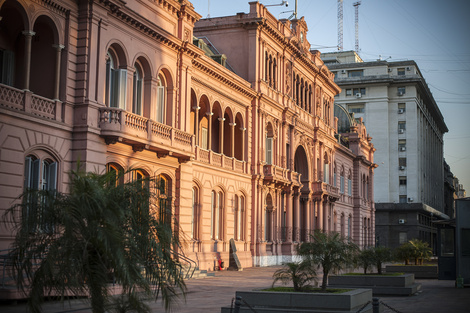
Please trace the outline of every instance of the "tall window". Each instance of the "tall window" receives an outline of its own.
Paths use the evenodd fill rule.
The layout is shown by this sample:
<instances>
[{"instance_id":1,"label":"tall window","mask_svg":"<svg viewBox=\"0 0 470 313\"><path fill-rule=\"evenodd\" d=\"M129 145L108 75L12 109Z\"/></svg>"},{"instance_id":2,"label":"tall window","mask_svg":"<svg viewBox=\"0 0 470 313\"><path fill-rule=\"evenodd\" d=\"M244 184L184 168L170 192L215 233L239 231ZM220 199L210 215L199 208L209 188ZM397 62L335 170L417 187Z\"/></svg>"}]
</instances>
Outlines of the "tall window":
<instances>
[{"instance_id":1,"label":"tall window","mask_svg":"<svg viewBox=\"0 0 470 313\"><path fill-rule=\"evenodd\" d=\"M352 183L351 174L349 171L348 178L348 195L351 196L352 194Z\"/></svg>"},{"instance_id":2,"label":"tall window","mask_svg":"<svg viewBox=\"0 0 470 313\"><path fill-rule=\"evenodd\" d=\"M340 193L344 194L345 190L345 182L344 173L344 169L341 169L340 178Z\"/></svg>"},{"instance_id":3,"label":"tall window","mask_svg":"<svg viewBox=\"0 0 470 313\"><path fill-rule=\"evenodd\" d=\"M42 160L31 155L30 155L25 158L25 168L24 187L25 189L46 190L55 190L57 186L57 176L58 164L50 159L46 159Z\"/></svg>"},{"instance_id":4,"label":"tall window","mask_svg":"<svg viewBox=\"0 0 470 313\"><path fill-rule=\"evenodd\" d=\"M135 69L133 79L133 113L140 115L142 115L143 92L143 79L142 70L139 64L137 62L135 65Z\"/></svg>"},{"instance_id":5,"label":"tall window","mask_svg":"<svg viewBox=\"0 0 470 313\"><path fill-rule=\"evenodd\" d=\"M212 191L211 198L211 205L212 209L211 220L211 235L212 239L217 240L222 239L223 229L222 225L223 209L223 196L222 192Z\"/></svg>"},{"instance_id":6,"label":"tall window","mask_svg":"<svg viewBox=\"0 0 470 313\"><path fill-rule=\"evenodd\" d=\"M57 187L58 163L46 157L42 159L32 155L25 157L24 181L24 188L26 189L55 191ZM52 224L51 226L44 217L44 211L38 209L36 205L36 199L28 198L28 205L23 213L27 216L34 216L39 217L40 222L37 224L31 225L31 231L53 232ZM46 203L44 198L42 203ZM34 217L33 220L37 220Z\"/></svg>"},{"instance_id":7,"label":"tall window","mask_svg":"<svg viewBox=\"0 0 470 313\"><path fill-rule=\"evenodd\" d=\"M157 200L158 212L160 221L167 225L171 225L172 221L171 200L170 184L170 180L160 174L157 178L156 194Z\"/></svg>"},{"instance_id":8,"label":"tall window","mask_svg":"<svg viewBox=\"0 0 470 313\"><path fill-rule=\"evenodd\" d=\"M198 195L198 190L196 187L192 187L192 205L191 226L191 235L193 239L199 239L199 216L198 203L198 199L199 193Z\"/></svg>"},{"instance_id":9,"label":"tall window","mask_svg":"<svg viewBox=\"0 0 470 313\"><path fill-rule=\"evenodd\" d=\"M164 124L166 120L165 118L166 110L166 90L165 81L163 75L159 75L157 91L157 100L156 121L158 122Z\"/></svg>"},{"instance_id":10,"label":"tall window","mask_svg":"<svg viewBox=\"0 0 470 313\"><path fill-rule=\"evenodd\" d=\"M330 175L329 171L330 167L329 168L328 158L327 154L325 154L324 159L324 174L323 181L328 184L329 184L329 175Z\"/></svg>"},{"instance_id":11,"label":"tall window","mask_svg":"<svg viewBox=\"0 0 470 313\"><path fill-rule=\"evenodd\" d=\"M235 195L234 202L234 237L236 241L244 240L244 205L245 207L244 201L244 197L242 196Z\"/></svg>"},{"instance_id":12,"label":"tall window","mask_svg":"<svg viewBox=\"0 0 470 313\"><path fill-rule=\"evenodd\" d=\"M274 142L272 125L270 124L268 124L266 131L266 163L269 164L273 164L273 150Z\"/></svg>"},{"instance_id":13,"label":"tall window","mask_svg":"<svg viewBox=\"0 0 470 313\"><path fill-rule=\"evenodd\" d=\"M336 188L337 184L337 168L335 164L334 166L334 170L333 177L334 175L333 180L333 186L335 186Z\"/></svg>"},{"instance_id":14,"label":"tall window","mask_svg":"<svg viewBox=\"0 0 470 313\"><path fill-rule=\"evenodd\" d=\"M109 50L107 54L106 65L106 88L105 103L110 107L125 109L126 107L126 100L127 78L127 70L118 68L117 58L113 51Z\"/></svg>"}]
</instances>

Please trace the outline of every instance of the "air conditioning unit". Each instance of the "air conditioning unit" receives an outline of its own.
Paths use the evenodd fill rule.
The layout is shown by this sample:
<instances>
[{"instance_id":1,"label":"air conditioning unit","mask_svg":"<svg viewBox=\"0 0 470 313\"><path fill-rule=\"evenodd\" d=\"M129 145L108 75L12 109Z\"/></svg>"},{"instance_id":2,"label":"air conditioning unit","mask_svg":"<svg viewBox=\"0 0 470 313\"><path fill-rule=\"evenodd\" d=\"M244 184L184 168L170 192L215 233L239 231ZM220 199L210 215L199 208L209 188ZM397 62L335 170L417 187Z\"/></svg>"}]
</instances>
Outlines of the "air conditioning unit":
<instances>
[{"instance_id":1,"label":"air conditioning unit","mask_svg":"<svg viewBox=\"0 0 470 313\"><path fill-rule=\"evenodd\" d=\"M400 219L398 220L399 224L404 224L405 222L405 220L404 219Z\"/></svg>"},{"instance_id":2,"label":"air conditioning unit","mask_svg":"<svg viewBox=\"0 0 470 313\"><path fill-rule=\"evenodd\" d=\"M406 151L406 147L400 147L400 151Z\"/></svg>"},{"instance_id":3,"label":"air conditioning unit","mask_svg":"<svg viewBox=\"0 0 470 313\"><path fill-rule=\"evenodd\" d=\"M408 71L411 71L411 67L406 67L407 72Z\"/></svg>"},{"instance_id":4,"label":"air conditioning unit","mask_svg":"<svg viewBox=\"0 0 470 313\"><path fill-rule=\"evenodd\" d=\"M362 96L362 94L360 93L356 93L355 96L357 98L361 98Z\"/></svg>"},{"instance_id":5,"label":"air conditioning unit","mask_svg":"<svg viewBox=\"0 0 470 313\"><path fill-rule=\"evenodd\" d=\"M399 169L401 170L405 170L405 166L400 166Z\"/></svg>"},{"instance_id":6,"label":"air conditioning unit","mask_svg":"<svg viewBox=\"0 0 470 313\"><path fill-rule=\"evenodd\" d=\"M404 109L398 109L398 114L403 114L404 113Z\"/></svg>"},{"instance_id":7,"label":"air conditioning unit","mask_svg":"<svg viewBox=\"0 0 470 313\"><path fill-rule=\"evenodd\" d=\"M399 134L403 134L404 133L404 129L399 129L398 132Z\"/></svg>"},{"instance_id":8,"label":"air conditioning unit","mask_svg":"<svg viewBox=\"0 0 470 313\"><path fill-rule=\"evenodd\" d=\"M388 68L388 72L392 72L393 69L392 68Z\"/></svg>"},{"instance_id":9,"label":"air conditioning unit","mask_svg":"<svg viewBox=\"0 0 470 313\"><path fill-rule=\"evenodd\" d=\"M403 96L405 94L402 92L398 92L398 94L397 92L398 96Z\"/></svg>"},{"instance_id":10,"label":"air conditioning unit","mask_svg":"<svg viewBox=\"0 0 470 313\"><path fill-rule=\"evenodd\" d=\"M341 73L344 74L346 73L346 70L341 70Z\"/></svg>"},{"instance_id":11,"label":"air conditioning unit","mask_svg":"<svg viewBox=\"0 0 470 313\"><path fill-rule=\"evenodd\" d=\"M408 202L413 202L413 198L408 198Z\"/></svg>"}]
</instances>

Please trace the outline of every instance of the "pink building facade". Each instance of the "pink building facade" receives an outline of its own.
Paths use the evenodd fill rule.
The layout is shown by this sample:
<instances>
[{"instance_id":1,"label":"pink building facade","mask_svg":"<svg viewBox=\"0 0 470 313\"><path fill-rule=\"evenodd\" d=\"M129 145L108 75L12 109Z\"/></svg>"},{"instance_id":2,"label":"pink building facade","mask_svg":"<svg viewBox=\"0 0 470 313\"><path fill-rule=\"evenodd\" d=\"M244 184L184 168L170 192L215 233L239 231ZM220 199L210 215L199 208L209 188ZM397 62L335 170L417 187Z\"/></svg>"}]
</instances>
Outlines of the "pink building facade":
<instances>
[{"instance_id":1,"label":"pink building facade","mask_svg":"<svg viewBox=\"0 0 470 313\"><path fill-rule=\"evenodd\" d=\"M0 213L10 206L26 187L53 189L66 193L68 188L68 173L79 161L87 170L101 172L113 169L133 169L125 179L142 176L158 176L165 181L165 189L160 195L171 207L186 240L184 254L198 263L200 269L214 269L216 257L229 263L229 239L234 239L242 267L264 266L292 260L298 243L309 240L308 234L315 229L340 232L361 246L374 245L373 159L374 147L362 123L353 121L348 133L342 133L343 142L338 139L338 120L334 114L334 96L341 91L334 82L332 74L322 62L319 52L311 51L306 36L308 29L304 20L277 20L258 2L249 3L250 13L202 21L189 1L80 1L0 0L0 49L2 65L0 98ZM7 249L14 235L2 225L0 233L0 249Z\"/></svg>"}]
</instances>

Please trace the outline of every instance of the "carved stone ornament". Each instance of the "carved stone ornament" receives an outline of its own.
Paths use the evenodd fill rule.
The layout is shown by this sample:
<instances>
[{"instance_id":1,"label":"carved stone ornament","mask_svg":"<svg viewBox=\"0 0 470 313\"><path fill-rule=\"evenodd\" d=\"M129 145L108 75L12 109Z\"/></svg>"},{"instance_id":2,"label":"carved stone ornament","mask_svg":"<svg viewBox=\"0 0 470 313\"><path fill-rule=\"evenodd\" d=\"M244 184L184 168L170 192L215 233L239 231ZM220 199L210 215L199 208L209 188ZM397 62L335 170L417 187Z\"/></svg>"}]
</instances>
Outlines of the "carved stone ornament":
<instances>
[{"instance_id":1,"label":"carved stone ornament","mask_svg":"<svg viewBox=\"0 0 470 313\"><path fill-rule=\"evenodd\" d=\"M286 64L286 80L285 84L286 90L286 94L290 94L291 89L292 73L292 67L290 62L288 61Z\"/></svg>"}]
</instances>

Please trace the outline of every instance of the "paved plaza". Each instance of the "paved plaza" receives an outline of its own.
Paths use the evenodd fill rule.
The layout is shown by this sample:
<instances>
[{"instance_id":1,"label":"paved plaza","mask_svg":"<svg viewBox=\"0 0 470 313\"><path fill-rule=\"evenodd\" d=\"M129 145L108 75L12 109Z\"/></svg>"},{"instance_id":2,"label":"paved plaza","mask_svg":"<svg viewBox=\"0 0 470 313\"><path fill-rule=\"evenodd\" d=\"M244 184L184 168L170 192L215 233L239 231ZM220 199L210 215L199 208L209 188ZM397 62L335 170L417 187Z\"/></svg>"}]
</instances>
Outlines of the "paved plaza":
<instances>
[{"instance_id":1,"label":"paved plaza","mask_svg":"<svg viewBox=\"0 0 470 313\"><path fill-rule=\"evenodd\" d=\"M188 291L186 295L186 301L181 301L178 306L173 308L173 312L183 313L196 312L219 313L222 306L229 306L237 290L249 290L271 286L273 272L280 267L264 267L262 268L247 268L240 272L226 271L215 272L217 276L199 279L194 279L187 281ZM399 312L420 313L459 313L470 312L470 288L456 289L453 281L425 280L416 280L422 284L421 292L413 296L405 297L379 297L381 301ZM44 305L44 312L59 313L87 313L91 312L87 303L80 300L75 300L63 304L56 302L49 302ZM16 304L0 304L0 313L23 313L27 311L25 302ZM153 312L165 312L160 302L150 302ZM395 312L384 307L383 313Z\"/></svg>"}]
</instances>

